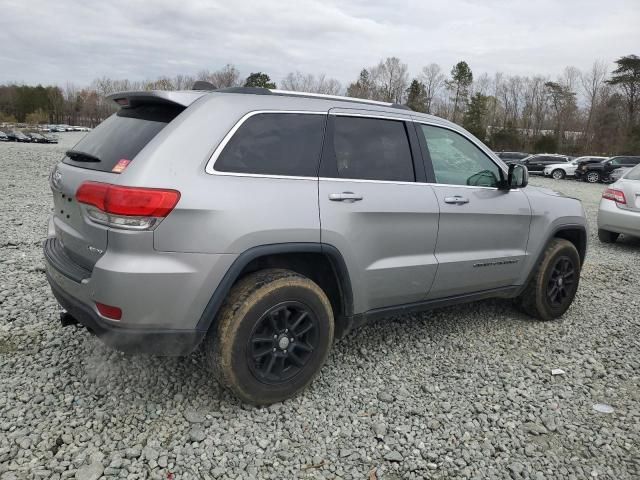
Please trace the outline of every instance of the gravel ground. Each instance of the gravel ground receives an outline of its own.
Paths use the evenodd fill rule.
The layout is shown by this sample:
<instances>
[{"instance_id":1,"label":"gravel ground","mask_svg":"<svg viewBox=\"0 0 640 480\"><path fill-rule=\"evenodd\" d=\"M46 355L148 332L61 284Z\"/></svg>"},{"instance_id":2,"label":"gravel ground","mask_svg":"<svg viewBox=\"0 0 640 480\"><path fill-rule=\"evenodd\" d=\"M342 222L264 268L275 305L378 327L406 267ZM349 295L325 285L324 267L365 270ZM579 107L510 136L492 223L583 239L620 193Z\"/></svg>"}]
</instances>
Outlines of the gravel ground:
<instances>
[{"instance_id":1,"label":"gravel ground","mask_svg":"<svg viewBox=\"0 0 640 480\"><path fill-rule=\"evenodd\" d=\"M59 145L0 144L0 187L5 199L0 214L0 479L33 478L49 479L148 478L166 479L253 478L342 478L365 479L438 478L628 479L640 476L640 342L638 316L640 312L640 240L623 239L613 246L599 244L594 234L597 206L603 186L533 178L532 184L550 186L583 200L592 227L588 254L577 299L562 320L545 324L520 315L505 301L493 301L388 319L358 330L336 345L321 375L309 389L291 401L259 409L243 405L221 389L205 371L200 353L184 358L129 356L109 350L84 330L59 327L57 305L46 284L40 247L51 202L46 178L53 165L82 134L65 133ZM614 413L598 413L592 408L597 402L613 406ZM551 375L554 368L564 369L565 374Z\"/></svg>"}]
</instances>

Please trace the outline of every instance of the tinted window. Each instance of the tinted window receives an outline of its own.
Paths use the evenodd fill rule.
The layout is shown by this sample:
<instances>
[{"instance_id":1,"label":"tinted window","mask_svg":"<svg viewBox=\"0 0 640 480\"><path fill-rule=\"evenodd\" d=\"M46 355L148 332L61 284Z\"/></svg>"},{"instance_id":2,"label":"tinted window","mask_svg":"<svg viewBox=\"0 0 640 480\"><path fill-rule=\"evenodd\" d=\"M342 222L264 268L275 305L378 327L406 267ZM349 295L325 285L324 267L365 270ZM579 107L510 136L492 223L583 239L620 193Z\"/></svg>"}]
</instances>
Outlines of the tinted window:
<instances>
[{"instance_id":1,"label":"tinted window","mask_svg":"<svg viewBox=\"0 0 640 480\"><path fill-rule=\"evenodd\" d=\"M394 181L415 181L411 152L404 122L399 121L358 117L336 116L335 121L334 140L333 144L335 152L338 176L342 178L381 180Z\"/></svg>"},{"instance_id":2,"label":"tinted window","mask_svg":"<svg viewBox=\"0 0 640 480\"><path fill-rule=\"evenodd\" d=\"M498 166L473 143L461 135L448 129L432 126L420 125L427 144L437 183L448 184L496 187L500 178L500 172Z\"/></svg>"},{"instance_id":3,"label":"tinted window","mask_svg":"<svg viewBox=\"0 0 640 480\"><path fill-rule=\"evenodd\" d=\"M321 149L326 116L317 114L263 113L248 118L235 133L225 147L215 163L216 171L244 173L296 176L316 176Z\"/></svg>"},{"instance_id":4,"label":"tinted window","mask_svg":"<svg viewBox=\"0 0 640 480\"><path fill-rule=\"evenodd\" d=\"M69 152L64 162L79 167L96 170L111 172L114 166L122 159L132 160L161 130L185 108L175 105L143 105L138 107L121 109L115 114L108 118L89 133Z\"/></svg>"}]
</instances>

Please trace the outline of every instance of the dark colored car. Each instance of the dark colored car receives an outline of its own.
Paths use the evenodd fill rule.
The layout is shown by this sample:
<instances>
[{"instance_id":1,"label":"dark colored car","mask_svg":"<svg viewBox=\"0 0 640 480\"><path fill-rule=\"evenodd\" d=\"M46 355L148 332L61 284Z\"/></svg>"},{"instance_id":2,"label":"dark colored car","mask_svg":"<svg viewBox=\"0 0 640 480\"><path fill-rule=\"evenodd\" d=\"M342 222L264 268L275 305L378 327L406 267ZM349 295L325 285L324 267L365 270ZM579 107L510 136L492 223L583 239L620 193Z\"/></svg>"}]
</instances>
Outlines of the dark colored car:
<instances>
[{"instance_id":1,"label":"dark colored car","mask_svg":"<svg viewBox=\"0 0 640 480\"><path fill-rule=\"evenodd\" d=\"M573 157L564 155L550 154L534 154L536 155L531 155L519 162L520 164L525 165L530 172L535 172L542 173L547 166L571 161Z\"/></svg>"},{"instance_id":2,"label":"dark colored car","mask_svg":"<svg viewBox=\"0 0 640 480\"><path fill-rule=\"evenodd\" d=\"M597 163L587 163L580 165L576 171L576 177L590 183L596 183L604 181L610 181L610 174L615 170L622 167L633 167L640 164L640 156L616 156Z\"/></svg>"},{"instance_id":3,"label":"dark colored car","mask_svg":"<svg viewBox=\"0 0 640 480\"><path fill-rule=\"evenodd\" d=\"M12 131L7 134L9 138L10 141L21 142L27 143L31 142L31 138L27 136L23 133L19 131Z\"/></svg>"},{"instance_id":4,"label":"dark colored car","mask_svg":"<svg viewBox=\"0 0 640 480\"><path fill-rule=\"evenodd\" d=\"M526 158L531 155L529 153L521 152L506 152L495 152L498 157L508 164L513 163L520 163L520 161Z\"/></svg>"},{"instance_id":5,"label":"dark colored car","mask_svg":"<svg viewBox=\"0 0 640 480\"><path fill-rule=\"evenodd\" d=\"M48 134L44 134L42 135L46 141L46 143L55 144L59 143L58 142L58 138L56 136Z\"/></svg>"},{"instance_id":6,"label":"dark colored car","mask_svg":"<svg viewBox=\"0 0 640 480\"><path fill-rule=\"evenodd\" d=\"M32 142L35 143L47 143L47 140L41 134L35 133L28 133L27 136L30 137Z\"/></svg>"}]
</instances>

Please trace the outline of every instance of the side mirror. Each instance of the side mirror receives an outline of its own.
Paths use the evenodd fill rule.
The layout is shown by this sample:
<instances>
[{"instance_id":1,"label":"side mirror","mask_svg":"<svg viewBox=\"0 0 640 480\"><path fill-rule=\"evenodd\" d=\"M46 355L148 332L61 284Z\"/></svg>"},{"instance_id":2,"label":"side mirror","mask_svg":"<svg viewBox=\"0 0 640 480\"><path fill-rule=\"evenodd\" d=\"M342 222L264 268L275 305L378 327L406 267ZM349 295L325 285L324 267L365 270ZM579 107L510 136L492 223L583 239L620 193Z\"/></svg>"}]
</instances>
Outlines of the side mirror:
<instances>
[{"instance_id":1,"label":"side mirror","mask_svg":"<svg viewBox=\"0 0 640 480\"><path fill-rule=\"evenodd\" d=\"M512 189L519 188L523 188L527 186L529 178L528 170L526 166L520 165L513 165L509 165L507 182L508 188Z\"/></svg>"}]
</instances>

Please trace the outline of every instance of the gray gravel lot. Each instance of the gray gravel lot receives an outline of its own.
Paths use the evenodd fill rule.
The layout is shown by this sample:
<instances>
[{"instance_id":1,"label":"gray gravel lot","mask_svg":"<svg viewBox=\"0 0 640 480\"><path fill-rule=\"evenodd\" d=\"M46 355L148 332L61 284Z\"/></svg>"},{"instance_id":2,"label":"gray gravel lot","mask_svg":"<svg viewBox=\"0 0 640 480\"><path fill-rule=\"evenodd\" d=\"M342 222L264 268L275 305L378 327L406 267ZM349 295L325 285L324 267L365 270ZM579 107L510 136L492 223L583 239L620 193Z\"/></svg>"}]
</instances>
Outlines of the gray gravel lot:
<instances>
[{"instance_id":1,"label":"gray gravel lot","mask_svg":"<svg viewBox=\"0 0 640 480\"><path fill-rule=\"evenodd\" d=\"M108 349L82 329L59 327L57 305L46 284L40 248L51 203L47 177L53 165L82 134L65 132L59 145L0 144L0 187L4 200L0 207L0 479L117 478L343 478L366 479L437 478L629 479L640 477L640 240L623 239L614 245L601 245L595 236L596 210L604 186L533 178L532 184L552 187L583 200L592 227L588 254L577 299L561 321L540 323L517 313L507 301L490 301L385 320L356 331L337 344L318 380L294 400L259 409L242 405L220 388L204 369L201 354L179 359L125 355ZM591 407L598 402L613 406L614 414L598 413ZM564 375L551 375L553 368L564 369Z\"/></svg>"}]
</instances>

